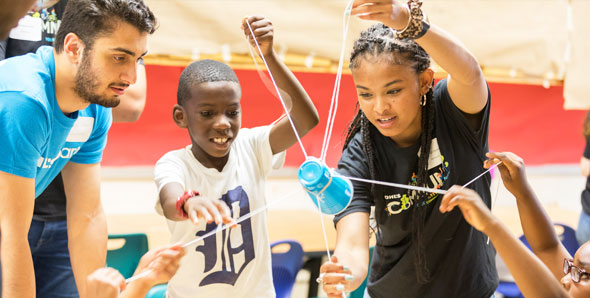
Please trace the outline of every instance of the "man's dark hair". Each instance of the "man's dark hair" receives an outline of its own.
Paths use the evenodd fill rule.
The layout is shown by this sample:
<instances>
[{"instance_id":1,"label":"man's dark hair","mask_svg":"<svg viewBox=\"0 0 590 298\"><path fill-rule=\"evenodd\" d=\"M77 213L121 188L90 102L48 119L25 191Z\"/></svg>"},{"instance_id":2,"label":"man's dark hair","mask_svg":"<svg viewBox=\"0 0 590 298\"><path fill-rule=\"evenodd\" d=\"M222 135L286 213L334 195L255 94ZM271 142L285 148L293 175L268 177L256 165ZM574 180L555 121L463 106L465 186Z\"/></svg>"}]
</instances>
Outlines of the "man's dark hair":
<instances>
[{"instance_id":1,"label":"man's dark hair","mask_svg":"<svg viewBox=\"0 0 590 298\"><path fill-rule=\"evenodd\" d=\"M84 42L86 49L91 49L96 38L107 35L113 32L118 22L123 21L135 27L141 32L153 33L157 26L155 17L143 0L69 0L64 13L61 24L56 35L54 46L57 53L63 52L65 36L70 33L74 33Z\"/></svg>"},{"instance_id":2,"label":"man's dark hair","mask_svg":"<svg viewBox=\"0 0 590 298\"><path fill-rule=\"evenodd\" d=\"M214 82L234 82L239 84L239 81L234 71L226 64L213 60L206 59L193 62L184 69L180 77L177 93L177 103L182 106L185 101L191 97L191 88L196 85L203 83Z\"/></svg>"},{"instance_id":3,"label":"man's dark hair","mask_svg":"<svg viewBox=\"0 0 590 298\"><path fill-rule=\"evenodd\" d=\"M417 75L429 68L430 64L430 58L426 51L412 39L395 39L392 30L385 25L379 23L362 32L359 38L355 41L350 60L350 67L352 71L364 60L377 57L385 59L372 63L390 63L396 65L406 65L411 67ZM413 251L417 278L419 284L424 284L430 281L431 274L426 263L425 240L423 235L426 210L425 206L429 195L425 192L417 192L417 197L412 210L412 241L415 241L417 249ZM420 151L425 153L420 155L417 167L416 184L420 186L428 187L428 162L430 155L430 147L434 133L434 122L435 116L432 86L426 94L426 103L421 109L422 117L420 143ZM347 132L344 150L357 133L361 133L363 150L368 158L371 179L384 181L383 177L379 177L379 162L376 158L373 139L373 130L377 130L369 121L362 111L357 101L357 113L351 122ZM372 183L371 192L375 198L382 191L378 186Z\"/></svg>"}]
</instances>

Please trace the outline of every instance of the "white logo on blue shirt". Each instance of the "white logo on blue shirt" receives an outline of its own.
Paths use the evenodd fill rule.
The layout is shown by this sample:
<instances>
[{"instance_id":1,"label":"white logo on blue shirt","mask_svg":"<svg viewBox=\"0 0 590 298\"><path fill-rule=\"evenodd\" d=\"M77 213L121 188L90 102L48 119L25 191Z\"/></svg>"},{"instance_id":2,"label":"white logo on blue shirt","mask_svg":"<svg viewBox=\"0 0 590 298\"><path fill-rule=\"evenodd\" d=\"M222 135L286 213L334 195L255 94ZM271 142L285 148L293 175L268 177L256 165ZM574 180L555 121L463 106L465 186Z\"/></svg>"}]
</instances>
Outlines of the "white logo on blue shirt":
<instances>
[{"instance_id":1,"label":"white logo on blue shirt","mask_svg":"<svg viewBox=\"0 0 590 298\"><path fill-rule=\"evenodd\" d=\"M51 168L53 164L57 159L62 158L69 160L70 159L79 151L81 147L79 146L80 147L72 148L62 148L56 157L52 158L45 158L43 157L39 158L38 162L37 163L37 167L48 169L46 168Z\"/></svg>"}]
</instances>

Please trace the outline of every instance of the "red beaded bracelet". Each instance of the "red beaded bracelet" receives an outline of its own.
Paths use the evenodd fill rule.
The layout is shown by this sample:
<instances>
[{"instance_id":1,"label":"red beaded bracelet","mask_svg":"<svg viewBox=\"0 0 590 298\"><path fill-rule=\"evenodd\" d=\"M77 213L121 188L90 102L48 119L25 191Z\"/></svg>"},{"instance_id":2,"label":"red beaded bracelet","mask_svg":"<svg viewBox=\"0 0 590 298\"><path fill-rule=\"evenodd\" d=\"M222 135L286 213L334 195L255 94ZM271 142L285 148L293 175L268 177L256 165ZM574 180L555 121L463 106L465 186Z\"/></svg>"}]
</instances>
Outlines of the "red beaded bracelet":
<instances>
[{"instance_id":1,"label":"red beaded bracelet","mask_svg":"<svg viewBox=\"0 0 590 298\"><path fill-rule=\"evenodd\" d=\"M184 209L184 205L187 200L192 197L201 195L196 191L191 190L187 191L182 195L177 198L176 205L177 214L182 217L184 218L188 218L188 215Z\"/></svg>"}]
</instances>

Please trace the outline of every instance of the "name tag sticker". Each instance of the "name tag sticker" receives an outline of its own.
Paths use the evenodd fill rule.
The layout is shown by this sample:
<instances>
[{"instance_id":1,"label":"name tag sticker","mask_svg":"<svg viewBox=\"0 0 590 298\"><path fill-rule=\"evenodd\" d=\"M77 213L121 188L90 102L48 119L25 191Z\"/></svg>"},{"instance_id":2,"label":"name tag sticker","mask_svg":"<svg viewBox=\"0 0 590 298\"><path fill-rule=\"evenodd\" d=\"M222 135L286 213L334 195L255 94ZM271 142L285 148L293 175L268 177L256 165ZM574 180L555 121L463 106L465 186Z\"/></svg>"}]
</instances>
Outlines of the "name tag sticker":
<instances>
[{"instance_id":1,"label":"name tag sticker","mask_svg":"<svg viewBox=\"0 0 590 298\"><path fill-rule=\"evenodd\" d=\"M86 142L89 138L93 129L94 121L94 117L78 117L71 130L65 142Z\"/></svg>"},{"instance_id":2,"label":"name tag sticker","mask_svg":"<svg viewBox=\"0 0 590 298\"><path fill-rule=\"evenodd\" d=\"M42 31L43 23L42 19L37 17L32 17L27 15L19 21L18 26L10 31L9 37L13 39L31 41L41 41L42 37Z\"/></svg>"}]
</instances>

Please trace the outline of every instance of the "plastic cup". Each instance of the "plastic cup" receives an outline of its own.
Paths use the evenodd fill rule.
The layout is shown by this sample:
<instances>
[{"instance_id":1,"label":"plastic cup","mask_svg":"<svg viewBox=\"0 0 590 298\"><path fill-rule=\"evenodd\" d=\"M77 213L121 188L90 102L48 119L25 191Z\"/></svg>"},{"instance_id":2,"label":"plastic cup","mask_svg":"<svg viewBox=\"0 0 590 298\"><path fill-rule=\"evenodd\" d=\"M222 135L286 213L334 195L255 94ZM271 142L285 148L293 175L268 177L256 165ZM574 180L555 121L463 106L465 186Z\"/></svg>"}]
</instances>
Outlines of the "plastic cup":
<instances>
[{"instance_id":1,"label":"plastic cup","mask_svg":"<svg viewBox=\"0 0 590 298\"><path fill-rule=\"evenodd\" d=\"M325 164L314 158L305 161L300 167L298 173L298 178L301 184L311 198L314 204L319 207L320 211L325 214L332 215L337 214L344 210L349 204L353 195L353 187L351 182L345 178L334 174L333 170L329 169Z\"/></svg>"}]
</instances>

